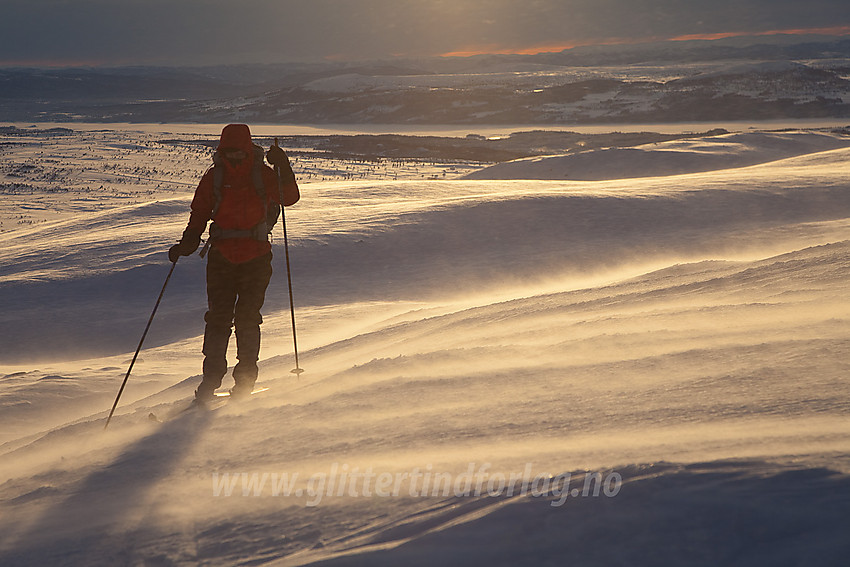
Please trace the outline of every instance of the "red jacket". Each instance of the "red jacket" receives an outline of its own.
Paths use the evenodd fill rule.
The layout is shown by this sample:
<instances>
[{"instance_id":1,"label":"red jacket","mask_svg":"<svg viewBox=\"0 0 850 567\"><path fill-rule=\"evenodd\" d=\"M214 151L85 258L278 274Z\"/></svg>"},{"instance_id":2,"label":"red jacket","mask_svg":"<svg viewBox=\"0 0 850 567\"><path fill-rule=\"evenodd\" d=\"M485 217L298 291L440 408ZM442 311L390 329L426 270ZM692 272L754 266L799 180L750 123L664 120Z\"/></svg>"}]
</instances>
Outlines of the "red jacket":
<instances>
[{"instance_id":1,"label":"red jacket","mask_svg":"<svg viewBox=\"0 0 850 567\"><path fill-rule=\"evenodd\" d=\"M209 169L201 179L191 205L191 212L188 228L202 235L209 221L214 220L216 225L225 230L250 230L263 221L266 210L282 205L289 206L297 202L300 196L297 184L292 176L282 185L283 201L279 190L277 174L269 167L262 164L262 174L266 195L265 206L253 184L254 148L248 127L244 125L228 125L222 132L219 149L238 149L244 151L248 157L236 166L223 159L224 174L220 205L214 219L211 218L216 201L213 186L213 168ZM243 263L268 253L271 249L271 243L251 238L221 238L213 241L213 247L220 251L227 260L233 263Z\"/></svg>"}]
</instances>

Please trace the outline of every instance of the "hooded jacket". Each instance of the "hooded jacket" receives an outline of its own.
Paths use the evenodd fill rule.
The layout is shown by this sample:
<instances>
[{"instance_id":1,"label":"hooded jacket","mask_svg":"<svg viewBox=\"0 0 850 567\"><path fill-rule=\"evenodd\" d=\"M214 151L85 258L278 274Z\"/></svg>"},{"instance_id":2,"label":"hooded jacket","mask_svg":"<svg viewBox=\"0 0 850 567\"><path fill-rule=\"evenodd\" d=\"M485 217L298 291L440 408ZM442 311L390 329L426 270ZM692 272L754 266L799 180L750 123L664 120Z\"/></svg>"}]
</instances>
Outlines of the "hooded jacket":
<instances>
[{"instance_id":1,"label":"hooded jacket","mask_svg":"<svg viewBox=\"0 0 850 567\"><path fill-rule=\"evenodd\" d=\"M217 150L240 150L246 153L246 158L236 165L225 158L221 160L224 172L220 203L214 219L212 216L215 204L213 167L209 169L200 180L191 205L191 214L187 229L202 235L211 219L221 228L227 230L250 230L266 219L266 212L279 210L280 205L289 206L297 202L300 196L297 184L293 177L282 184L283 200L279 191L277 176L273 169L263 164L261 172L265 188L266 203L262 202L261 198L254 186L252 171L256 157L249 127L244 124L231 124L223 128ZM221 238L213 241L211 245L232 263L243 263L268 253L271 249L270 242L247 238Z\"/></svg>"}]
</instances>

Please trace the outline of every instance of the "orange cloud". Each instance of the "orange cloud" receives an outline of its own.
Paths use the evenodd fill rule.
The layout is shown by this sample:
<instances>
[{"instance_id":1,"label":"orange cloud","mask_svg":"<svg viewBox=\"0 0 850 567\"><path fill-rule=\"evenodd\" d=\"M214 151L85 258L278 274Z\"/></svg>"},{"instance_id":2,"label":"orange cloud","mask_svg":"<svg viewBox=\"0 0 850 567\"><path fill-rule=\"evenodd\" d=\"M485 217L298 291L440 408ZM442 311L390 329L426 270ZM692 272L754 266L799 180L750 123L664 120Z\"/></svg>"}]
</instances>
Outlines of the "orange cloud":
<instances>
[{"instance_id":1,"label":"orange cloud","mask_svg":"<svg viewBox=\"0 0 850 567\"><path fill-rule=\"evenodd\" d=\"M534 55L544 53L555 53L584 46L601 45L615 45L639 43L656 40L658 38L637 40L626 38L609 38L602 39L553 44L545 44L521 48L506 48L491 44L487 45L472 46L456 51L440 54L441 57L467 57L479 55Z\"/></svg>"},{"instance_id":2,"label":"orange cloud","mask_svg":"<svg viewBox=\"0 0 850 567\"><path fill-rule=\"evenodd\" d=\"M776 30L758 32L729 32L710 34L695 34L678 36L669 39L673 41L706 40L722 39L732 37L753 36L784 35L830 35L839 36L850 35L850 26L836 26L832 27Z\"/></svg>"},{"instance_id":3,"label":"orange cloud","mask_svg":"<svg viewBox=\"0 0 850 567\"><path fill-rule=\"evenodd\" d=\"M480 55L534 55L544 53L555 53L584 46L603 45L624 45L646 43L665 40L672 41L711 40L748 36L789 35L828 35L839 36L850 35L850 25L818 28L810 28L775 30L759 32L724 32L705 34L694 34L684 35L668 38L653 37L637 38L610 38L551 44L543 44L522 48L501 46L494 44L471 46L458 50L441 54L440 57L468 57Z\"/></svg>"}]
</instances>

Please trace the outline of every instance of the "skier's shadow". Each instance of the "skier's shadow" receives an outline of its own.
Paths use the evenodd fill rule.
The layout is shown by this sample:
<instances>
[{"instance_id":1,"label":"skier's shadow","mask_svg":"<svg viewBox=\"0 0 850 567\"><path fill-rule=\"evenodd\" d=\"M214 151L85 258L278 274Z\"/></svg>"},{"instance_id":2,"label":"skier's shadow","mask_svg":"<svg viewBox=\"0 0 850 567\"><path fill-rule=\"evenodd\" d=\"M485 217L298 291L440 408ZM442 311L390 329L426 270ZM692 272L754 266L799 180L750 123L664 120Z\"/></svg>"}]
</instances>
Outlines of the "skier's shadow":
<instances>
[{"instance_id":1,"label":"skier's shadow","mask_svg":"<svg viewBox=\"0 0 850 567\"><path fill-rule=\"evenodd\" d=\"M110 464L91 473L75 487L70 487L72 494L62 502L50 508L18 539L19 543L9 556L0 555L0 565L99 564L119 564L129 558L133 545L133 532L146 529L143 519L145 503L154 488L174 471L211 418L208 413L186 412L176 418L163 424L157 432L147 436L130 446Z\"/></svg>"}]
</instances>

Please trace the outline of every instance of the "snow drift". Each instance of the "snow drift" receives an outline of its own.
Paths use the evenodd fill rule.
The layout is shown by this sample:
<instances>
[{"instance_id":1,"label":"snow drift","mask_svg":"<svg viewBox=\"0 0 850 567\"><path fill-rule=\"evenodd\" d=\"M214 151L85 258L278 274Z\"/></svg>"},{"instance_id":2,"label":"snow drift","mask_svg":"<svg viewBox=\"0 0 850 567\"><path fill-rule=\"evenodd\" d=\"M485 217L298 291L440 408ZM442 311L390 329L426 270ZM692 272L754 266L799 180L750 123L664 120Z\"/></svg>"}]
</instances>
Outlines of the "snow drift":
<instances>
[{"instance_id":1,"label":"snow drift","mask_svg":"<svg viewBox=\"0 0 850 567\"><path fill-rule=\"evenodd\" d=\"M184 260L109 432L102 421L167 267L163 252L185 223L187 198L135 206L2 235L3 345L2 406L5 434L0 471L0 560L4 565L160 563L320 565L533 564L840 564L846 556L846 508L850 494L847 423L850 334L846 284L850 268L850 150L829 146L814 154L805 136L796 158L779 150L762 165L734 169L736 151L714 172L608 181L483 181L308 184L301 204L288 211L304 375L295 379L281 267L267 302L261 382L269 391L211 414L183 414L161 425L147 418L181 409L198 381L203 264L195 257ZM479 481L485 490L474 495L422 489L426 478ZM615 496L581 492L586 478L621 478ZM508 480L527 470L538 484L535 494L510 493ZM45 344L65 346L58 361L37 360ZM400 480L389 496L375 494L381 475ZM76 245L60 251L44 243L61 237ZM559 486L568 471L576 484Z\"/></svg>"},{"instance_id":2,"label":"snow drift","mask_svg":"<svg viewBox=\"0 0 850 567\"><path fill-rule=\"evenodd\" d=\"M548 179L597 180L674 175L749 166L792 157L850 146L850 137L833 134L807 132L759 133L730 134L692 140L678 140L628 148L612 148L573 154L527 158L499 164L468 174L466 179Z\"/></svg>"}]
</instances>

